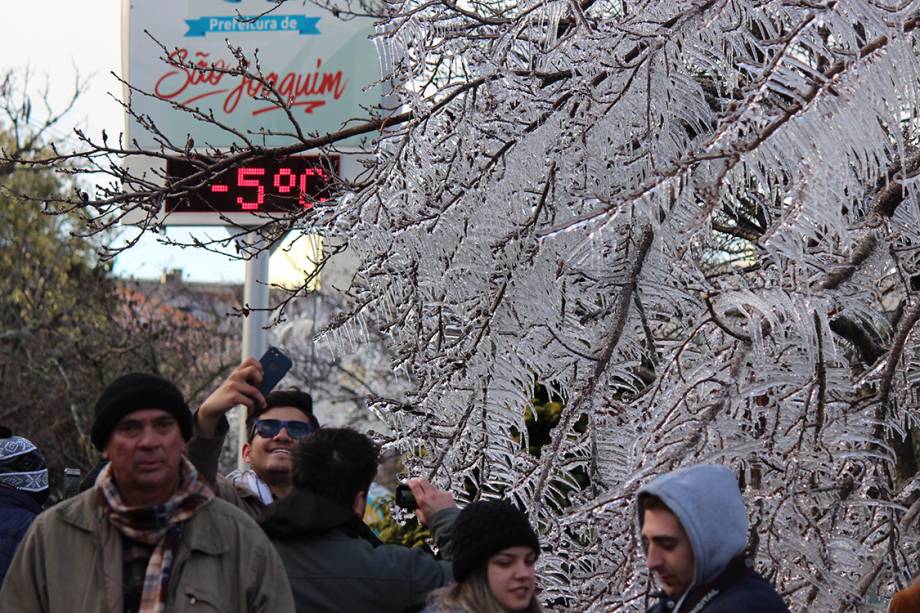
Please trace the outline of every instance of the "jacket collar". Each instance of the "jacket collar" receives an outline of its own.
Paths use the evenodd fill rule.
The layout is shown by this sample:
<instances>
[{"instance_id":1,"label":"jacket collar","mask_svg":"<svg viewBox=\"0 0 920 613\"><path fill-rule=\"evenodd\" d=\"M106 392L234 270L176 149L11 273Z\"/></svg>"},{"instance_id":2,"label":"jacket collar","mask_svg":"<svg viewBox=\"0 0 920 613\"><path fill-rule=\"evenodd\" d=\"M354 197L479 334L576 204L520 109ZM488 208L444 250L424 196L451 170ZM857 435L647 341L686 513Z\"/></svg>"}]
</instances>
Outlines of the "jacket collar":
<instances>
[{"instance_id":1,"label":"jacket collar","mask_svg":"<svg viewBox=\"0 0 920 613\"><path fill-rule=\"evenodd\" d=\"M660 591L657 595L662 611L673 611L678 607L679 613L687 612L692 613L700 610L696 605L704 605L726 588L735 583L754 573L751 561L742 555L731 560L724 570L712 581L701 586L691 587L689 592L672 598Z\"/></svg>"},{"instance_id":2,"label":"jacket collar","mask_svg":"<svg viewBox=\"0 0 920 613\"><path fill-rule=\"evenodd\" d=\"M68 500L61 503L60 516L65 523L87 532L94 533L98 530L110 530L115 531L115 527L105 518L98 500L98 488L94 487ZM188 520L182 538L182 545L192 551L199 551L211 555L218 555L229 551L229 545L216 524L210 517L201 515L207 506L214 503L214 498L205 504L192 519Z\"/></svg>"}]
</instances>

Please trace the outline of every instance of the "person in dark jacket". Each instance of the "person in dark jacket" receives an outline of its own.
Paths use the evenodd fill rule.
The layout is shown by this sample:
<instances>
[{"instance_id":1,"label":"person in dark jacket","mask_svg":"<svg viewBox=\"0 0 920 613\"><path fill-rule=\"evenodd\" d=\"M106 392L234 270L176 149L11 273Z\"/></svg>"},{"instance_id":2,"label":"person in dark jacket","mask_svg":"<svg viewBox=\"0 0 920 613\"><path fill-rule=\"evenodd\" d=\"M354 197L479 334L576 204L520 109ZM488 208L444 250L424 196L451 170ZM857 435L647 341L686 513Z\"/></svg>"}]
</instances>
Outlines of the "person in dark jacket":
<instances>
[{"instance_id":1,"label":"person in dark jacket","mask_svg":"<svg viewBox=\"0 0 920 613\"><path fill-rule=\"evenodd\" d=\"M378 449L368 437L349 428L323 428L299 443L294 452L293 492L269 506L262 526L280 554L288 575L298 613L330 612L395 613L419 608L430 591L449 583L452 578L450 562L440 561L425 550L381 543L362 520L370 484L377 471ZM417 517L428 526L439 549L449 554L451 529L459 512L450 493L439 489L423 479L413 479L408 482L418 506Z\"/></svg>"},{"instance_id":2,"label":"person in dark jacket","mask_svg":"<svg viewBox=\"0 0 920 613\"><path fill-rule=\"evenodd\" d=\"M748 520L742 497L733 473L723 466L697 465L672 472L659 477L639 490L637 509L642 543L647 559L647 566L656 576L663 589L659 602L649 609L649 613L788 613L788 609L772 586L753 570L751 562L745 558L748 530Z\"/></svg>"},{"instance_id":3,"label":"person in dark jacket","mask_svg":"<svg viewBox=\"0 0 920 613\"><path fill-rule=\"evenodd\" d=\"M44 458L32 442L25 438L13 435L8 428L0 427L0 586L3 581L18 546L32 522L49 497L48 472Z\"/></svg>"}]
</instances>

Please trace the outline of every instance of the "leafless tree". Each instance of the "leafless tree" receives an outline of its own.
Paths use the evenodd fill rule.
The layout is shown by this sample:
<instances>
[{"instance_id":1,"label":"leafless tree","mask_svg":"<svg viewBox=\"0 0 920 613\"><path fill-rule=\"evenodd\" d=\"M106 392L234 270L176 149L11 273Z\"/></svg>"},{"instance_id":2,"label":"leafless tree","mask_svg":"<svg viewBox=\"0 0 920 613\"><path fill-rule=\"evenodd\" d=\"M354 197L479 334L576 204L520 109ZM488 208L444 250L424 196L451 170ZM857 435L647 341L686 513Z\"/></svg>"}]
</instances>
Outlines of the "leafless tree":
<instances>
[{"instance_id":1,"label":"leafless tree","mask_svg":"<svg viewBox=\"0 0 920 613\"><path fill-rule=\"evenodd\" d=\"M189 396L195 399L238 360L238 344L228 343L220 328L229 306L217 318L200 312L190 313L112 277L109 263L100 260L95 251L108 237L101 233L85 239L78 214L49 214L35 202L66 198L80 183L73 180L66 169L25 162L52 156L66 145L57 128L82 91L78 82L69 104L55 112L48 103L47 92L28 93L31 74L12 71L0 76L0 140L7 159L0 163L0 378L0 423L35 442L44 455L51 472L51 488L60 495L64 466L89 469L99 458L89 439L93 405L104 387L118 375L131 370L155 371L178 382ZM64 177L54 175L53 170L62 171Z\"/></svg>"}]
</instances>

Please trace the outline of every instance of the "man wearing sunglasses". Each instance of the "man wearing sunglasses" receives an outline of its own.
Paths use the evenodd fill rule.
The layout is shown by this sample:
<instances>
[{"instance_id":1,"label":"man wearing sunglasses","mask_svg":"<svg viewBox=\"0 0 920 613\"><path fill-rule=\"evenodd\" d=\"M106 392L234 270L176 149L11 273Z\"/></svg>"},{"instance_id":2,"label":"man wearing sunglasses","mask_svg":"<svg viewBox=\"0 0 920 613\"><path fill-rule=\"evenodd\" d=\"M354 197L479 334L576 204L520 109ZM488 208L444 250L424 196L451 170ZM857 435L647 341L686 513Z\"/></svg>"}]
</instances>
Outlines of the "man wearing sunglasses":
<instances>
[{"instance_id":1,"label":"man wearing sunglasses","mask_svg":"<svg viewBox=\"0 0 920 613\"><path fill-rule=\"evenodd\" d=\"M297 443L320 427L312 411L312 401L309 394L295 390L273 391L264 399L258 389L263 374L261 364L253 358L246 358L204 402L195 414L194 432L188 446L188 457L219 497L225 499L246 512L257 521L261 520L269 504L288 495L291 491L292 452ZM229 426L225 414L236 405L244 405L247 409L247 423L248 441L241 450L243 459L249 466L249 470L233 472L224 477L217 474L218 461Z\"/></svg>"}]
</instances>

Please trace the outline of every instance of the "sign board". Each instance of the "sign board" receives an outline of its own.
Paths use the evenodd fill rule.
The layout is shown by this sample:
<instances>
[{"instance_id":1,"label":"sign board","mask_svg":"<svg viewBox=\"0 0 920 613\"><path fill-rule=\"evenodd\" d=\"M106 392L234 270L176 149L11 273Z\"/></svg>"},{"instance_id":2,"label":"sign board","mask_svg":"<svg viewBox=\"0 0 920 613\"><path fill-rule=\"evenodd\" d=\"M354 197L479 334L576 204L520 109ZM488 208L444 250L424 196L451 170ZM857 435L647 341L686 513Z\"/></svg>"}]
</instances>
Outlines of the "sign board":
<instances>
[{"instance_id":1,"label":"sign board","mask_svg":"<svg viewBox=\"0 0 920 613\"><path fill-rule=\"evenodd\" d=\"M367 115L367 108L380 103L378 53L369 37L373 32L372 18L341 19L309 2L290 0L279 6L275 0L124 0L123 27L123 76L131 86L150 95L130 93L133 111L150 118L158 130L178 147L223 149L244 144L234 131L249 135L256 145L277 146L296 142L290 118L272 99L270 92L254 78L228 75L220 71L238 66L228 46L240 47L255 74L257 61L263 76L292 107L292 114L304 134L335 132L347 122ZM159 148L157 137L128 115L127 124L128 143L136 139L141 148ZM194 114L175 109L176 103L211 115L230 130L198 120ZM167 54L205 69L200 71L171 66L162 60ZM358 146L358 141L344 144Z\"/></svg>"},{"instance_id":2,"label":"sign board","mask_svg":"<svg viewBox=\"0 0 920 613\"><path fill-rule=\"evenodd\" d=\"M376 47L369 37L374 31L372 18L342 19L304 0L289 0L280 5L274 0L123 0L123 78L137 91L127 91L134 112L148 118L164 138L192 153L243 147L242 133L256 146L281 146L297 143L289 115L274 102L265 87L255 79L222 73L238 65L229 47L239 47L255 73L257 60L262 74L289 105L302 134L335 132L348 121L367 116L367 109L380 104L380 66ZM294 158L289 161L267 161L229 170L227 180L216 178L203 188L212 190L207 204L202 189L196 189L184 204L170 197L163 212L167 225L244 225L265 223L264 217L252 216L252 212L272 214L272 206L249 208L261 194L283 196L291 181L296 181L298 190L286 193L299 201L319 197L327 178L303 165L305 158ZM154 182L160 177L180 177L191 169L177 160L168 169L160 157L133 156L126 161L129 173ZM334 166L339 177L352 178L360 172L361 138L336 143L340 155L323 163L323 170ZM162 138L141 126L133 116L126 114L126 141L154 151L160 149ZM166 55L203 67L203 71L179 68L164 61ZM181 105L216 120L210 123L175 105ZM142 213L126 215L123 223L141 223Z\"/></svg>"}]
</instances>

